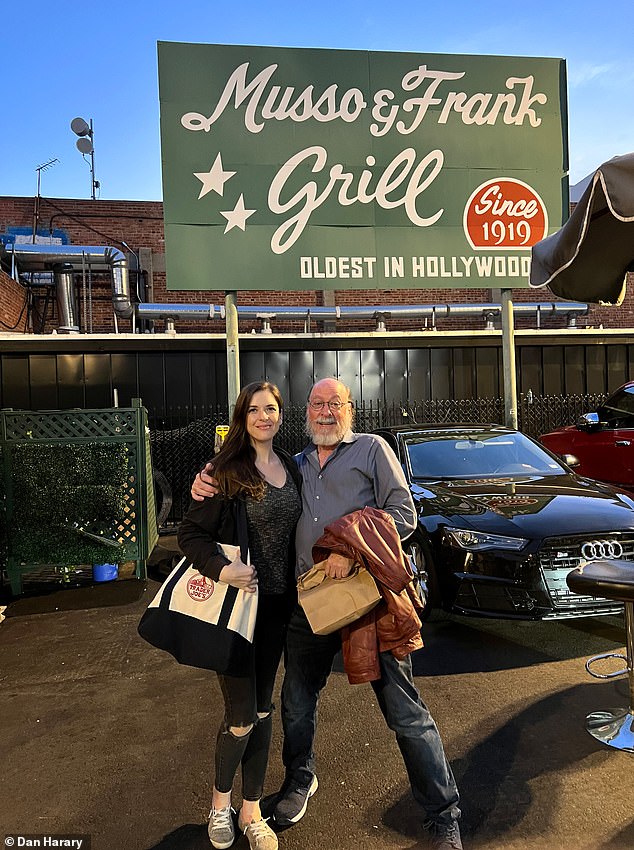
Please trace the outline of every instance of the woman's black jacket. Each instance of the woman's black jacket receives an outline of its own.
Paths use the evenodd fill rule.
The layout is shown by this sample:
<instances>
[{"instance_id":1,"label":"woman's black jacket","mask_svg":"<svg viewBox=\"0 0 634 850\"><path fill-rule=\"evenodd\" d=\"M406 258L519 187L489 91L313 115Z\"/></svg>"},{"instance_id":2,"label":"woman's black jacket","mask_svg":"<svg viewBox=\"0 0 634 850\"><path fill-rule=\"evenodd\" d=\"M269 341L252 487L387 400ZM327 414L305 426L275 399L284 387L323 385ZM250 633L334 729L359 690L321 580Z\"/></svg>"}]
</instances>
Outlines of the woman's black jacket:
<instances>
[{"instance_id":1,"label":"woman's black jacket","mask_svg":"<svg viewBox=\"0 0 634 850\"><path fill-rule=\"evenodd\" d=\"M179 528L177 537L179 548L196 569L209 578L217 580L222 569L230 561L218 551L217 543L240 545L242 559L245 564L249 547L245 501L240 498L228 499L220 494L200 502L192 500ZM275 452L281 459L296 485L301 499L301 475L294 459L290 454L276 447ZM289 566L294 572L295 558L294 535L289 552ZM276 533L272 527L271 534Z\"/></svg>"}]
</instances>

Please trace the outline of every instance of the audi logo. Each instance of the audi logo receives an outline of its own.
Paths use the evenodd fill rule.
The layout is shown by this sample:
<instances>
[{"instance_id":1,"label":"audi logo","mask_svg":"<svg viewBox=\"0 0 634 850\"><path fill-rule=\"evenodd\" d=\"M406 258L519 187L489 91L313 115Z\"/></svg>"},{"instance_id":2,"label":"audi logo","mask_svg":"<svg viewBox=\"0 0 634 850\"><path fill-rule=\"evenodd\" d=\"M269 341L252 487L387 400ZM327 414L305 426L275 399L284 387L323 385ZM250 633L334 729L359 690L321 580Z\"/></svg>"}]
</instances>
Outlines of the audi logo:
<instances>
[{"instance_id":1,"label":"audi logo","mask_svg":"<svg viewBox=\"0 0 634 850\"><path fill-rule=\"evenodd\" d=\"M623 553L623 546L618 541L600 540L592 540L584 543L581 547L581 554L586 560L609 559L618 559L622 557Z\"/></svg>"}]
</instances>

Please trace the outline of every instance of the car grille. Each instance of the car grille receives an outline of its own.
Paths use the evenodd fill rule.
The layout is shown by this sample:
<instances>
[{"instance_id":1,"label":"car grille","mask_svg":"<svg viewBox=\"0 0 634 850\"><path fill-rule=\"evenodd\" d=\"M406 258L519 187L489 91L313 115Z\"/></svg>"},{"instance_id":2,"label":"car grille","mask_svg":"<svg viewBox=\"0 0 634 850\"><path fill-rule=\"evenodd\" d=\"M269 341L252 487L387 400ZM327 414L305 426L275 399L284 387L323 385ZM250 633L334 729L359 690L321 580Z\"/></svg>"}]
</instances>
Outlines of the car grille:
<instances>
[{"instance_id":1,"label":"car grille","mask_svg":"<svg viewBox=\"0 0 634 850\"><path fill-rule=\"evenodd\" d=\"M634 533L612 533L590 534L546 539L538 553L539 562L546 585L551 597L555 609L582 608L602 610L608 605L616 609L620 608L619 604L574 593L567 586L566 577L571 570L577 567L586 560L581 553L581 546L590 540L597 539L605 541L618 541L624 550L619 559L634 561Z\"/></svg>"}]
</instances>

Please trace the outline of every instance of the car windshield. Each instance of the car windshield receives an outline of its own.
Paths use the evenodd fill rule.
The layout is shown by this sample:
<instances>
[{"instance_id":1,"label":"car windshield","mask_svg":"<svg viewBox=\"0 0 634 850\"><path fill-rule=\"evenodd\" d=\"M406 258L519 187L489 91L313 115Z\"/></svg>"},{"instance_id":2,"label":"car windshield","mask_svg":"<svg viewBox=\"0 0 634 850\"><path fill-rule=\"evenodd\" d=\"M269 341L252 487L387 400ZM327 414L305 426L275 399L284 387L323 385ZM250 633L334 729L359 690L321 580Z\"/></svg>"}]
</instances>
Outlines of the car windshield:
<instances>
[{"instance_id":1,"label":"car windshield","mask_svg":"<svg viewBox=\"0 0 634 850\"><path fill-rule=\"evenodd\" d=\"M614 427L625 427L629 428L634 427L634 387L626 387L618 391L605 402L599 409L599 413L600 419L606 421Z\"/></svg>"},{"instance_id":2,"label":"car windshield","mask_svg":"<svg viewBox=\"0 0 634 850\"><path fill-rule=\"evenodd\" d=\"M406 446L412 477L416 479L463 479L529 476L536 475L559 475L566 471L551 456L521 433L478 430L467 430L463 432L429 432L418 435L407 435Z\"/></svg>"}]
</instances>

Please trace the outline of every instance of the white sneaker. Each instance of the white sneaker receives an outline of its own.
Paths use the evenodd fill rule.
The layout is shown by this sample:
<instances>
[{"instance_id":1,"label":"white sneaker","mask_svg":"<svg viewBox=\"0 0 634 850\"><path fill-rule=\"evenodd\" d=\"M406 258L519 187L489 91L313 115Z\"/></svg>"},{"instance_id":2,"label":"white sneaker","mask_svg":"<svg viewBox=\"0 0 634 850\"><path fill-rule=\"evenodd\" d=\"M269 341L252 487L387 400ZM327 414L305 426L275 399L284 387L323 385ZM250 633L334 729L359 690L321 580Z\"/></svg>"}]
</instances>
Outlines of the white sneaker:
<instances>
[{"instance_id":1,"label":"white sneaker","mask_svg":"<svg viewBox=\"0 0 634 850\"><path fill-rule=\"evenodd\" d=\"M233 819L233 811L230 805L226 807L219 809L212 808L209 815L208 833L211 843L216 850L225 850L233 845L235 838L235 831Z\"/></svg>"},{"instance_id":2,"label":"white sneaker","mask_svg":"<svg viewBox=\"0 0 634 850\"><path fill-rule=\"evenodd\" d=\"M238 822L240 828L249 841L250 850L278 850L278 839L276 834L268 825L265 819L257 820L243 826Z\"/></svg>"}]
</instances>

